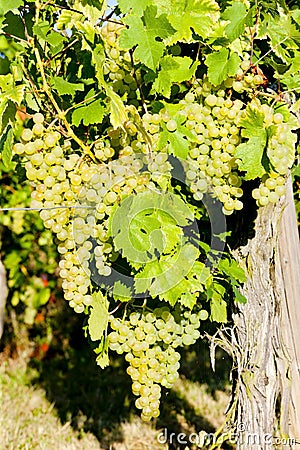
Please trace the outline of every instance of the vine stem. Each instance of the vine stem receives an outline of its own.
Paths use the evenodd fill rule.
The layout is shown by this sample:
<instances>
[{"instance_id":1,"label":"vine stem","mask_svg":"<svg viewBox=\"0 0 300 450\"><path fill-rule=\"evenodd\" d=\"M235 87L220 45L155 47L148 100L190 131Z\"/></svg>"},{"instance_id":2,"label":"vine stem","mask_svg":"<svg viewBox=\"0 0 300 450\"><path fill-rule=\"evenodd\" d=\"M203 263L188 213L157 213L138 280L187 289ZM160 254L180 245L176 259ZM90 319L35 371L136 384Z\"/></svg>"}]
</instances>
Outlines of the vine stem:
<instances>
[{"instance_id":1,"label":"vine stem","mask_svg":"<svg viewBox=\"0 0 300 450\"><path fill-rule=\"evenodd\" d=\"M95 158L88 145L85 144L74 132L71 126L66 118L65 112L61 110L54 97L51 91L51 89L47 82L45 74L44 67L39 51L35 46L34 51L37 62L37 64L41 74L43 84L43 88L45 92L52 104L56 111L58 115L59 119L61 119L65 127L70 138L71 138L81 147L84 152L89 155L91 159L95 162Z\"/></svg>"},{"instance_id":2,"label":"vine stem","mask_svg":"<svg viewBox=\"0 0 300 450\"><path fill-rule=\"evenodd\" d=\"M36 57L37 65L40 71L44 91L48 97L57 113L59 118L63 123L67 131L69 137L73 139L86 154L95 162L95 158L88 145L85 144L74 132L70 124L66 118L66 113L62 110L61 110L52 93L49 85L47 81L44 68L44 64L41 58L40 52L34 43L33 39L31 39L33 46L35 57ZM40 3L36 1L36 8L35 23L37 26L39 19Z\"/></svg>"}]
</instances>

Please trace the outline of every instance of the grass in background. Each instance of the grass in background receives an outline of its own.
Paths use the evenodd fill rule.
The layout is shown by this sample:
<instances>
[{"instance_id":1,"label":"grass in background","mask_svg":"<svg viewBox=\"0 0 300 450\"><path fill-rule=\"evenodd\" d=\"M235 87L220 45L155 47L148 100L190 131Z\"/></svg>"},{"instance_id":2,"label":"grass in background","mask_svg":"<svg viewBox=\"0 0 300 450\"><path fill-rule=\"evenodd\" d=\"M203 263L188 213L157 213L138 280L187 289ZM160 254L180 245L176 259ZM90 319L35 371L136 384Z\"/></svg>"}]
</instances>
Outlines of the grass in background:
<instances>
[{"instance_id":1,"label":"grass in background","mask_svg":"<svg viewBox=\"0 0 300 450\"><path fill-rule=\"evenodd\" d=\"M131 393L129 376L125 373L126 365L122 357L111 357L111 367L101 370L95 363L93 353L83 335L81 319L70 315L68 309L62 309L60 318L56 317L56 328L52 326L52 337L49 347L43 355L36 350L41 348L40 344L34 347L34 342L40 342L40 333L38 338L33 334L27 344L19 342L13 358L9 357L5 344L1 356L0 380L2 388L1 413L2 449L17 450L22 449L69 450L73 449L128 450L190 449L197 447L176 444L173 437L173 444L165 445L157 440L159 433L175 434L184 433L188 435L203 430L208 433L213 432L221 426L225 419L224 413L230 397L229 378L230 362L227 356L220 350L216 352L216 374L211 371L208 345L200 342L191 348L182 352L182 364L181 377L171 390L164 390L160 417L151 424L143 424L134 405L135 397ZM228 448L225 443L222 448Z\"/></svg>"}]
</instances>

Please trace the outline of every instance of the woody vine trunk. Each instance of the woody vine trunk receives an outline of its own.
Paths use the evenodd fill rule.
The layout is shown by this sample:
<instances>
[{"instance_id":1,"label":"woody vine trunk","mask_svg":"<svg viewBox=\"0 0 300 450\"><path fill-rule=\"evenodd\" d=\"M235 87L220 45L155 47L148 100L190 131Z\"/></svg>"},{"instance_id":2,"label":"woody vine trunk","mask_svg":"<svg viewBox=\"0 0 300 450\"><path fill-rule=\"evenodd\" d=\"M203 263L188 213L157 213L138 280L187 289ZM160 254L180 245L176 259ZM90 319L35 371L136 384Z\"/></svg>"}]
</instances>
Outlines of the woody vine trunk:
<instances>
[{"instance_id":1,"label":"woody vine trunk","mask_svg":"<svg viewBox=\"0 0 300 450\"><path fill-rule=\"evenodd\" d=\"M236 252L236 257L247 273L247 281L244 285L243 292L248 301L245 305L240 305L233 317L234 327L231 344L234 361L234 372L236 380L234 417L237 435L237 450L254 449L291 448L300 449L300 364L300 262L299 241L292 189L292 183L290 178L287 184L287 196L276 205L269 205L259 210L255 223L255 237ZM276 410L280 411L276 420ZM288 444L287 437L292 439ZM277 445L280 439L282 444Z\"/></svg>"}]
</instances>

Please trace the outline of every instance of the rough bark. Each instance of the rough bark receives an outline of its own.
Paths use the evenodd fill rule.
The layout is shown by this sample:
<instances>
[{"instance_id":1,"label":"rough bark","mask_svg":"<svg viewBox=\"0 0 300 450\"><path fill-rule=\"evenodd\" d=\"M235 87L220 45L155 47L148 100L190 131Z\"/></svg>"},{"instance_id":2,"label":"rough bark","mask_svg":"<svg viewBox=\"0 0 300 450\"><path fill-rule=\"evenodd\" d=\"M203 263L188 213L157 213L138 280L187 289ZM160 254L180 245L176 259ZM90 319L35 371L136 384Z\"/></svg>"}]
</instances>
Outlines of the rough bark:
<instances>
[{"instance_id":1,"label":"rough bark","mask_svg":"<svg viewBox=\"0 0 300 450\"><path fill-rule=\"evenodd\" d=\"M300 448L298 444L289 445L285 444L285 438L300 438L300 383L299 372L300 350L300 328L299 324L300 312L297 308L300 296L300 285L299 241L290 180L289 180L287 197L276 205L269 205L259 210L255 225L255 237L236 252L236 256L248 275L242 291L248 300L246 304L238 306L238 311L233 317L235 326L232 335L232 353L235 367L234 372L236 383L234 408L238 450L252 449ZM280 424L276 422L275 410L278 404L281 410ZM282 438L281 446L277 446L274 436Z\"/></svg>"},{"instance_id":2,"label":"rough bark","mask_svg":"<svg viewBox=\"0 0 300 450\"><path fill-rule=\"evenodd\" d=\"M296 439L300 443L300 247L298 231L296 224L297 222L292 189L292 183L289 182L287 188L287 204L283 214L280 226L278 258L276 268L276 278L283 279L284 293L281 304L281 322L280 327L282 348L284 357L281 365L279 358L277 361L279 376L280 386L284 386L285 392L285 396L281 396L281 413L280 428L284 435L290 436ZM284 372L287 361L288 365L286 372Z\"/></svg>"}]
</instances>

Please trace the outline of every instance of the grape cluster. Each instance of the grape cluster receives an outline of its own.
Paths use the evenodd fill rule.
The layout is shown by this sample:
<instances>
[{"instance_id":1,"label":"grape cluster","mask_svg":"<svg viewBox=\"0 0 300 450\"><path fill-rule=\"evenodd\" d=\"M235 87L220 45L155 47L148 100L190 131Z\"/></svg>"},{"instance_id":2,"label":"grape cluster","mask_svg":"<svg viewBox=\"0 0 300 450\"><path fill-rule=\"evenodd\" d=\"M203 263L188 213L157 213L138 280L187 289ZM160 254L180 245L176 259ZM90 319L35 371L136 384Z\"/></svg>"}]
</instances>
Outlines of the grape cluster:
<instances>
[{"instance_id":1,"label":"grape cluster","mask_svg":"<svg viewBox=\"0 0 300 450\"><path fill-rule=\"evenodd\" d=\"M282 195L284 195L286 191L284 177L292 166L295 158L295 146L297 139L296 134L292 133L289 124L284 122L284 116L279 112L274 112L273 108L265 104L261 106L261 111L263 111L265 116L265 125L271 130L268 142L267 153L271 166L269 173L262 177L262 180L259 187L253 190L252 195L257 202L258 206L265 206L270 203L276 203Z\"/></svg>"},{"instance_id":2,"label":"grape cluster","mask_svg":"<svg viewBox=\"0 0 300 450\"><path fill-rule=\"evenodd\" d=\"M214 91L209 83L206 81L202 83L198 82L195 92L188 92L180 103L180 109L175 113L179 119L181 128L185 127L189 143L188 165L186 174L187 182L196 200L201 200L204 193L210 192L223 203L223 213L228 214L243 207L242 203L239 199L243 194L241 186L241 179L236 170L237 166L234 155L235 149L241 141L240 129L236 124L242 115L243 105L240 100L233 100L226 98L224 88ZM178 123L166 106L160 112L152 115L148 113L143 116L144 127L152 136L154 145L160 145L159 138L161 132L165 129L171 133L177 130Z\"/></svg>"},{"instance_id":3,"label":"grape cluster","mask_svg":"<svg viewBox=\"0 0 300 450\"><path fill-rule=\"evenodd\" d=\"M126 372L131 376L133 393L138 397L135 403L137 408L142 409L141 418L146 421L159 416L159 410L161 391L161 386L171 388L178 377L180 355L175 349L181 346L194 344L200 336L199 330L200 324L200 319L206 319L208 315L206 311L202 310L196 314L189 311L184 312L182 316L178 317L167 306L163 306L152 311L132 312L127 320L111 317L110 323L112 330L108 336L109 348L119 354L125 354L125 358L129 365Z\"/></svg>"},{"instance_id":4,"label":"grape cluster","mask_svg":"<svg viewBox=\"0 0 300 450\"><path fill-rule=\"evenodd\" d=\"M277 172L282 175L285 175L292 166L294 162L295 155L295 151L296 135L291 134L289 128L288 124L283 122L283 115L280 113L275 113L272 118L273 119L274 127L273 125L274 133L270 139L268 145L268 156L272 165Z\"/></svg>"},{"instance_id":5,"label":"grape cluster","mask_svg":"<svg viewBox=\"0 0 300 450\"><path fill-rule=\"evenodd\" d=\"M285 180L283 176L281 176L272 171L271 176L263 177L262 181L259 187L254 189L252 193L253 198L257 201L258 206L265 206L270 203L276 203L282 195L284 195L286 190L285 185Z\"/></svg>"},{"instance_id":6,"label":"grape cluster","mask_svg":"<svg viewBox=\"0 0 300 450\"><path fill-rule=\"evenodd\" d=\"M41 210L40 214L45 226L55 233L59 242L58 251L63 256L59 264L65 298L76 312L82 312L85 306L91 304L91 278L106 277L111 274L111 263L116 257L108 237L108 221L114 204L124 196L155 187L150 171L141 171L146 162L132 151L121 155L119 159L102 164L97 164L73 152L69 141L60 146L61 136L59 132L45 128L43 115L37 112L33 117L33 127L24 129L21 136L21 142L14 145L14 153L27 158L25 165L27 176L33 186L31 207ZM111 157L113 148L111 142L105 145L106 156Z\"/></svg>"},{"instance_id":7,"label":"grape cluster","mask_svg":"<svg viewBox=\"0 0 300 450\"><path fill-rule=\"evenodd\" d=\"M113 22L109 22L101 28L100 33L103 40L106 51L107 58L106 59L103 68L104 75L107 75L107 80L112 86L115 91L121 96L126 96L128 104L138 106L137 95L138 83L140 80L139 70L132 75L132 64L130 52L121 50L119 46L119 40L122 29L124 29L124 25Z\"/></svg>"}]
</instances>

